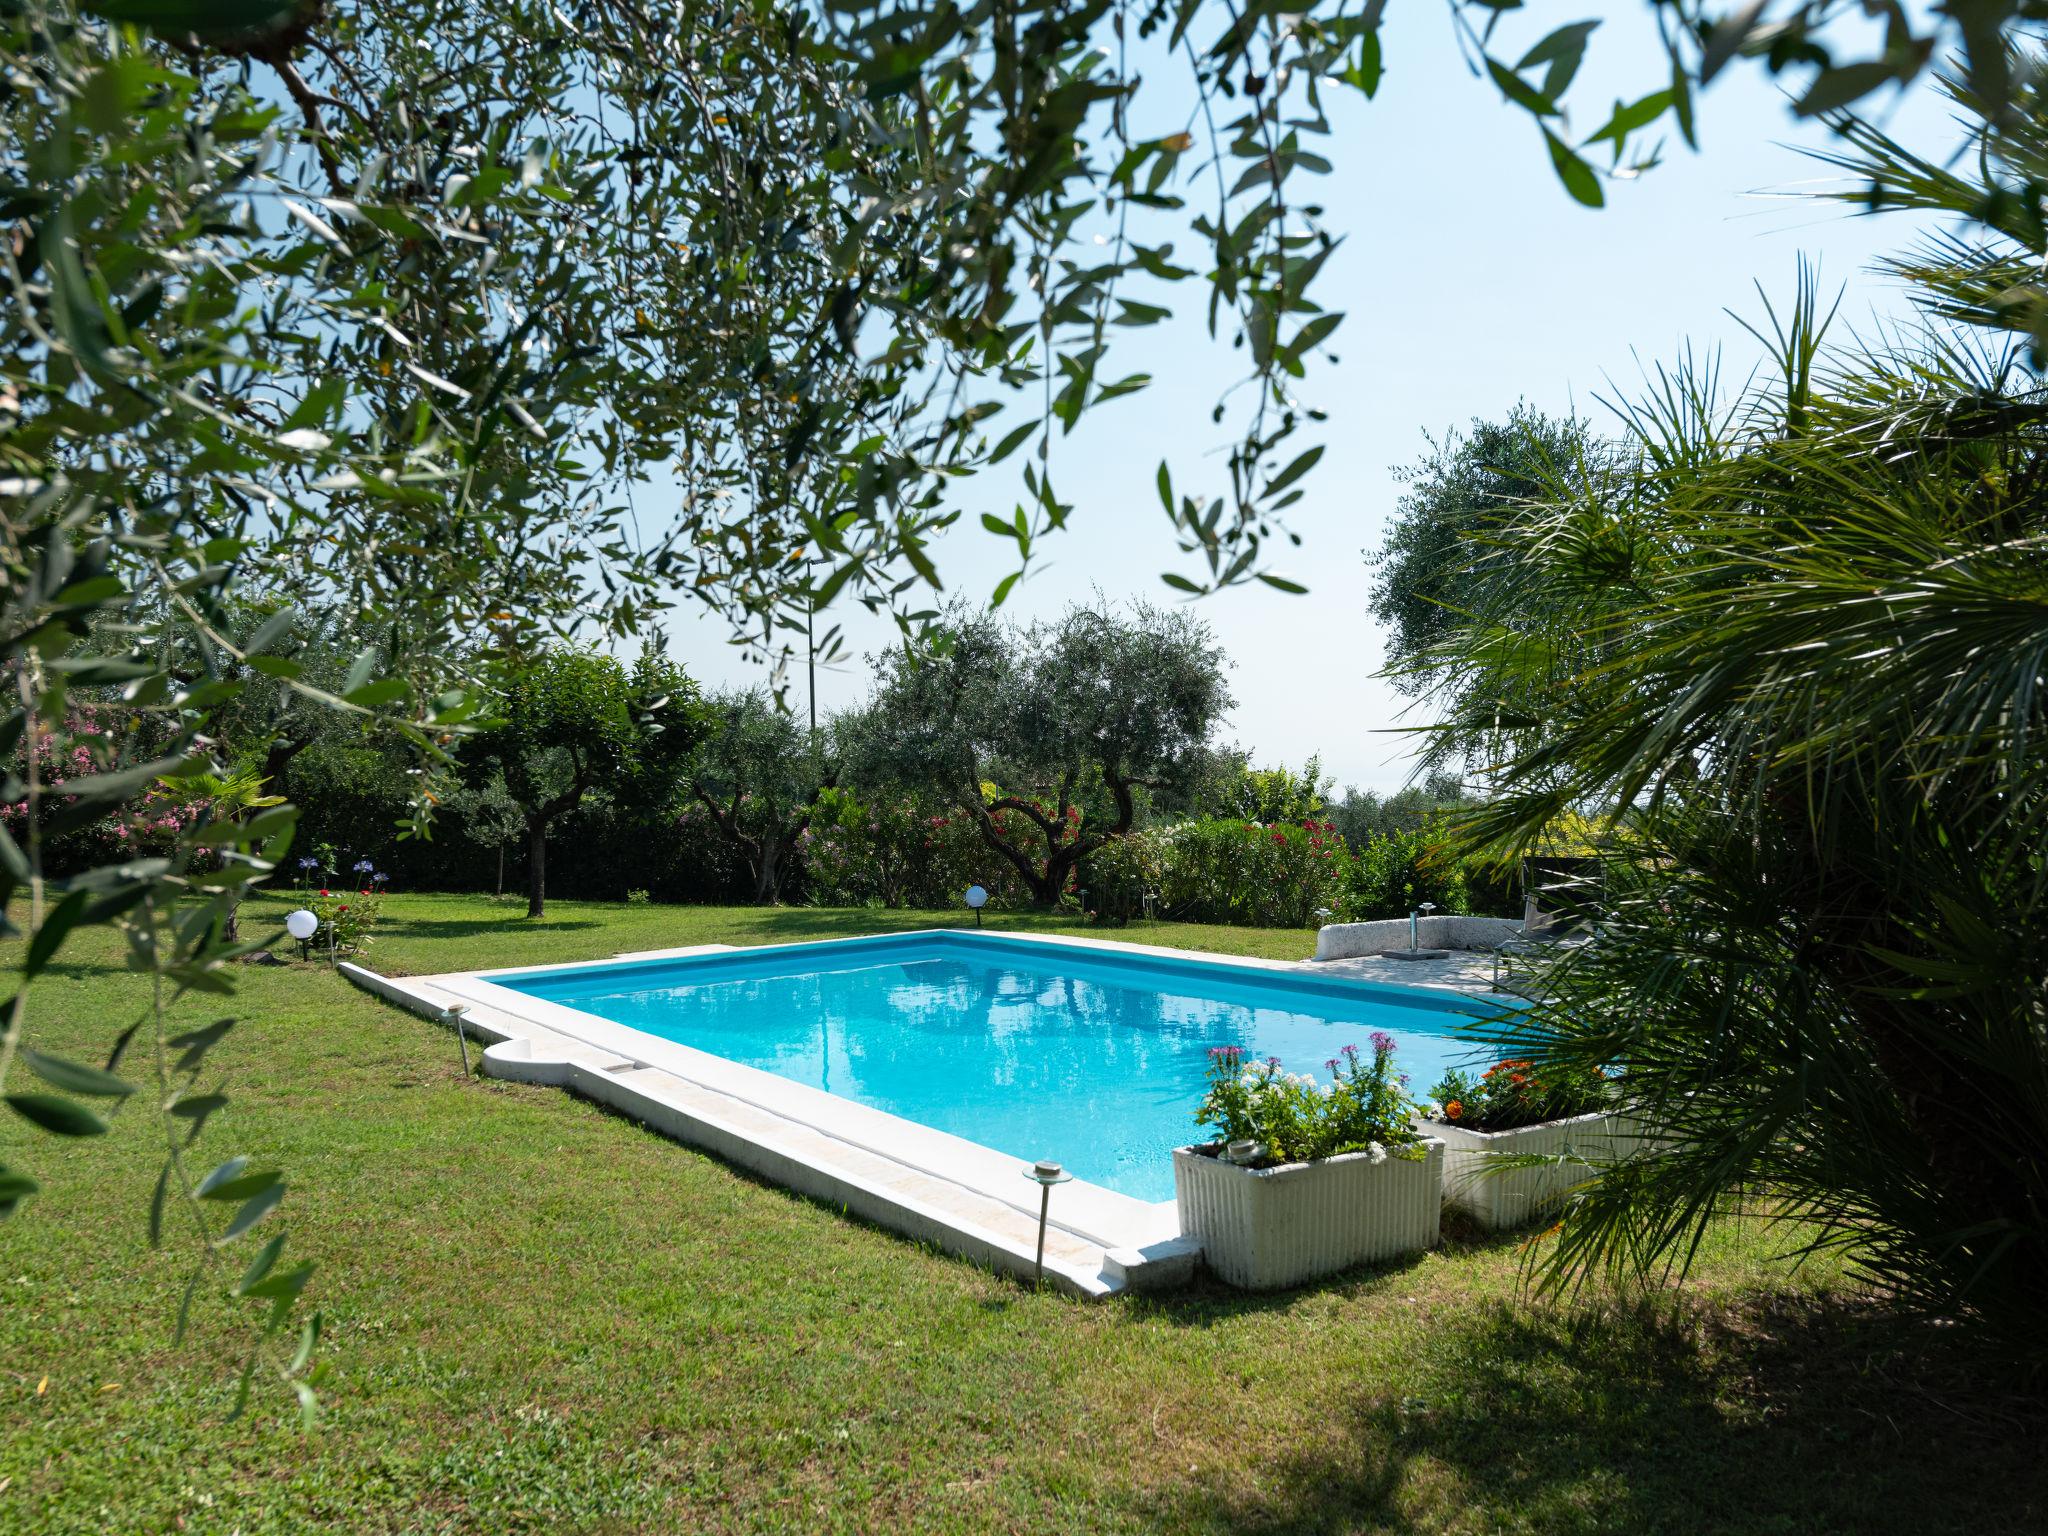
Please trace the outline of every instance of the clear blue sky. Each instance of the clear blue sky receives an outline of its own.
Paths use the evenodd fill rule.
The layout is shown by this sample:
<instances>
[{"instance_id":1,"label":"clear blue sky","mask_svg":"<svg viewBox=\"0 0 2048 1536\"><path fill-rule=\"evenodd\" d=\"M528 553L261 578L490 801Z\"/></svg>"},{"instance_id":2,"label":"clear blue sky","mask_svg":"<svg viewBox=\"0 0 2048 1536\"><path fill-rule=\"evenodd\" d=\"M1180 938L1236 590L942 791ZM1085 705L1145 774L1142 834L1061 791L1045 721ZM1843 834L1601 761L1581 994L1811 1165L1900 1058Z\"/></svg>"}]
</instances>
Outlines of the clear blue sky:
<instances>
[{"instance_id":1,"label":"clear blue sky","mask_svg":"<svg viewBox=\"0 0 2048 1536\"><path fill-rule=\"evenodd\" d=\"M1332 342L1342 362L1312 366L1302 397L1331 413L1320 439L1329 446L1291 523L1305 542L1275 564L1312 588L1304 598L1245 588L1198 602L1232 658L1236 705L1225 732L1264 764L1320 756L1339 784L1391 790L1409 777L1402 699L1375 678L1382 641L1366 609L1363 550L1376 545L1401 489L1394 470L1424 454L1424 435L1503 413L1517 401L1604 418L1595 396L1632 388L1643 369L1687 346L1723 349L1727 375L1740 378L1759 352L1727 310L1760 320L1756 282L1783 304L1802 254L1819 262L1825 289L1846 288L1840 330L1907 311L1896 285L1869 270L1873 257L1909 244L1915 229L1900 215L1864 218L1781 194L1827 180L1794 146L1824 143L1822 131L1796 122L1761 73L1735 71L1705 95L1698 155L1673 138L1663 165L1634 183L1610 184L1608 208L1586 211L1565 195L1528 120L1465 71L1441 7L1390 6L1386 81L1371 103L1344 93L1327 153L1337 166L1315 189L1344 245L1320 278L1320 301L1349 315ZM1183 283L1177 302L1189 318L1136 333L1105 373L1152 372L1152 388L1099 409L1054 449L1056 482L1076 514L1005 608L1021 618L1053 613L1092 592L1176 602L1158 576L1178 559L1153 483L1162 455L1183 485L1217 474L1224 437L1207 416L1220 387L1238 376L1226 343L1211 344L1196 317L1206 290ZM1644 7L1612 6L1575 91L1582 136L1617 95L1637 96L1662 80ZM979 529L981 511L1007 512L1018 494L1009 467L961 489L965 518L935 549L948 590L985 600L1015 549ZM722 621L682 609L669 625L677 656L710 685L759 681L764 669L732 648ZM819 676L820 712L859 701L870 681L859 655L892 644L894 628L855 609L840 614L856 657ZM1942 105L1925 86L1901 102L1877 101L1892 131L1922 151L1943 152L1956 137ZM1181 128L1170 86L1140 133Z\"/></svg>"}]
</instances>

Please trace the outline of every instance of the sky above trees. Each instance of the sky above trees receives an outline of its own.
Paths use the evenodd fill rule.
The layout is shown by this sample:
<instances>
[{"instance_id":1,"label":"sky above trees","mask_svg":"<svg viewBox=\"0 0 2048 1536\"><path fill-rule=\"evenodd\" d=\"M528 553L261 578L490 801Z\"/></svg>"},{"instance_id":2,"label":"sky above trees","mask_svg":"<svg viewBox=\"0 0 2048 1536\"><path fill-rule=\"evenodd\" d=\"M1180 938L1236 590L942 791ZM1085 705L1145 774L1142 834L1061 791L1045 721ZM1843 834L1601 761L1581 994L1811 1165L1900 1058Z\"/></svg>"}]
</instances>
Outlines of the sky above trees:
<instances>
[{"instance_id":1,"label":"sky above trees","mask_svg":"<svg viewBox=\"0 0 2048 1536\"><path fill-rule=\"evenodd\" d=\"M1411 769L1402 698L1370 675L1382 664L1382 641L1367 611L1363 549L1376 546L1401 489L1398 468L1424 456L1425 436L1506 412L1517 401L1604 417L1598 398L1687 348L1723 350L1727 380L1738 383L1759 353L1734 317L1761 320L1757 283L1777 302L1789 300L1801 255L1818 259L1825 291L1846 288L1839 325L1864 329L1907 312L1898 285L1868 270L1873 257L1911 243L1915 227L1901 214L1872 219L1787 194L1837 184L1797 149L1827 143L1823 130L1794 121L1767 78L1732 70L1704 95L1700 154L1673 140L1660 167L1633 184L1611 184L1605 210L1581 209L1561 190L1530 122L1466 72L1441 10L1390 7L1386 77L1376 100L1335 99L1337 167L1316 189L1346 241L1329 266L1317 297L1349 315L1331 343L1341 361L1311 365L1301 398L1331 415L1316 437L1328 447L1291 524L1304 543L1273 563L1312 590L1299 598L1254 585L1199 601L1235 664L1229 734L1263 762L1321 757L1339 783L1386 790L1405 783ZM1194 303L1169 323L1121 338L1117 368L1152 372L1152 388L1094 411L1054 449L1054 471L1076 514L1006 605L1020 619L1047 617L1093 593L1173 601L1158 575L1178 562L1153 479L1161 456L1174 461L1176 482L1217 474L1230 437L1208 422L1218 391L1244 370L1241 357L1207 337ZM961 484L962 522L934 548L950 593L983 600L1014 566L1014 548L980 529L980 513L1010 514L1022 453L999 469ZM1637 91L1659 71L1644 17L1617 9L1578 89L1589 106ZM677 657L708 684L760 682L766 669L733 647L722 619L680 608L667 623ZM838 614L852 655L818 673L821 711L865 698L873 676L861 655L894 643L894 626L853 609ZM1896 104L1877 96L1864 108L1916 149L1943 151L1955 138L1936 94L1924 84ZM800 674L790 701L804 707Z\"/></svg>"}]
</instances>

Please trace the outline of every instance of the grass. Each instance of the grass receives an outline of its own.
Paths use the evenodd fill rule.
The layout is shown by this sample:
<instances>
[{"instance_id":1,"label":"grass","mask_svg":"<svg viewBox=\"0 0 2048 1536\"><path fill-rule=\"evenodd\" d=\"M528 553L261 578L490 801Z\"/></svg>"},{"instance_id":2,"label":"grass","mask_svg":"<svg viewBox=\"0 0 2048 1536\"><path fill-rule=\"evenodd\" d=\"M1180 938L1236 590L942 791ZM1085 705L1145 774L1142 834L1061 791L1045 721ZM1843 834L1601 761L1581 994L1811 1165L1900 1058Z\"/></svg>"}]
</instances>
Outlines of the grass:
<instances>
[{"instance_id":1,"label":"grass","mask_svg":"<svg viewBox=\"0 0 2048 1536\"><path fill-rule=\"evenodd\" d=\"M249 1021L214 1053L235 1100L201 1141L208 1163L238 1151L288 1170L290 1251L321 1263L308 1296L329 1322L321 1425L302 1435L287 1394L261 1390L250 1417L226 1424L241 1314L206 1299L183 1347L169 1345L186 1256L145 1246L155 1133L137 1104L95 1143L60 1143L0 1125L0 1159L33 1169L46 1187L0 1228L0 1531L524 1531L1858 1532L2040 1528L2048 1505L2037 1418L1958 1391L1948 1355L1901 1356L1870 1306L1828 1271L1787 1272L1761 1228L1728 1226L1676 1305L1602 1297L1574 1310L1533 1303L1519 1288L1520 1241L1456 1239L1421 1259L1273 1298L1202 1288L1177 1298L1089 1304L1036 1293L776 1189L560 1092L463 1078L447 1033L371 1000L319 966L248 969L233 1009ZM487 899L392 897L373 963L395 972L584 958L668 943L769 941L930 924L937 915L560 904L540 923ZM96 1060L142 1000L107 939L80 941L34 995L33 1038L55 1052ZM1132 938L1242 953L1301 956L1306 935L1146 924ZM225 1010L186 1002L179 1017L200 1023Z\"/></svg>"}]
</instances>

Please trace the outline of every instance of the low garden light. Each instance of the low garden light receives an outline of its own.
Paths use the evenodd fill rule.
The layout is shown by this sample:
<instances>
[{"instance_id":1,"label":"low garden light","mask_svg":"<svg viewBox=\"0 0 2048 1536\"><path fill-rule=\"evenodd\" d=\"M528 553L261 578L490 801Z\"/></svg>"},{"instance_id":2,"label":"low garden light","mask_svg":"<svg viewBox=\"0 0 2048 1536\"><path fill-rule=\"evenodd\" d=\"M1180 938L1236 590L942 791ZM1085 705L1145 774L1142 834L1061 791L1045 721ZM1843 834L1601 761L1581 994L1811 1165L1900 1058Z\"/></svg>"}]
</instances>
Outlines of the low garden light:
<instances>
[{"instance_id":1,"label":"low garden light","mask_svg":"<svg viewBox=\"0 0 2048 1536\"><path fill-rule=\"evenodd\" d=\"M982 911L989 898L988 893L982 885L977 883L969 886L964 895L965 904L974 911L977 928L982 927Z\"/></svg>"},{"instance_id":2,"label":"low garden light","mask_svg":"<svg viewBox=\"0 0 2048 1536\"><path fill-rule=\"evenodd\" d=\"M452 1003L447 1006L445 1013L446 1020L457 1034L465 1076L473 1075L468 1054L465 1016L468 1005L463 1003Z\"/></svg>"},{"instance_id":3,"label":"low garden light","mask_svg":"<svg viewBox=\"0 0 2048 1536\"><path fill-rule=\"evenodd\" d=\"M318 931L319 921L315 913L305 909L297 909L286 915L285 922L286 930L290 937L300 943L302 959L306 954L309 943Z\"/></svg>"},{"instance_id":4,"label":"low garden light","mask_svg":"<svg viewBox=\"0 0 2048 1536\"><path fill-rule=\"evenodd\" d=\"M1073 1176L1065 1171L1057 1161L1039 1160L1030 1168L1023 1170L1024 1177L1039 1184L1042 1192L1036 1256L1034 1268L1034 1287L1042 1281L1043 1259L1048 1218L1050 1191L1053 1186L1072 1180Z\"/></svg>"}]
</instances>

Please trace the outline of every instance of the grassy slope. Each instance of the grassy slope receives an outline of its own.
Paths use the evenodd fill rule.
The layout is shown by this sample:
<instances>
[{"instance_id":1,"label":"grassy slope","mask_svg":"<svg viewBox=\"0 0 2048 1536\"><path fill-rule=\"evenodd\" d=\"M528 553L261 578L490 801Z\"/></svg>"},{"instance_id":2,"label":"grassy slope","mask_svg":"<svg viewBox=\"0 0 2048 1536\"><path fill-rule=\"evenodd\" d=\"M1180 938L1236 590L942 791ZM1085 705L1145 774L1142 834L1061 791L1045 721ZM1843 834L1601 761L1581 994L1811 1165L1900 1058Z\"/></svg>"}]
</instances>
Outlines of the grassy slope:
<instances>
[{"instance_id":1,"label":"grassy slope","mask_svg":"<svg viewBox=\"0 0 2048 1536\"><path fill-rule=\"evenodd\" d=\"M837 1216L556 1091L462 1079L448 1034L374 1002L318 967L249 971L237 1006L252 1022L215 1053L237 1099L204 1139L210 1160L243 1150L289 1171L291 1250L322 1262L311 1293L331 1325L323 1426L308 1439L274 1394L244 1423L223 1426L233 1334L225 1308L206 1309L183 1350L167 1344L182 1273L142 1241L154 1134L132 1111L98 1144L57 1145L0 1124L0 1159L33 1166L46 1190L0 1229L0 1531L771 1530L1781 1532L2041 1528L2045 1476L2020 1435L1973 1423L1870 1375L1857 1315L1811 1274L1795 1292L1754 1233L1721 1233L1682 1319L1611 1306L1569 1315L1520 1297L1515 1241L1473 1242L1298 1294L1253 1299L1210 1288L1177 1299L1089 1305L1038 1294ZM927 924L921 915L563 905L539 925L487 900L394 898L374 963L397 972L590 957L671 943L764 941ZM36 1033L49 1048L93 1059L140 1004L110 945L94 940L37 991ZM1261 954L1305 954L1304 935L1153 925L1132 938Z\"/></svg>"}]
</instances>

